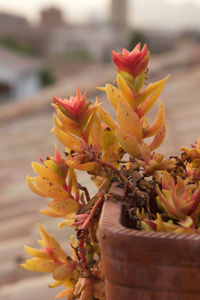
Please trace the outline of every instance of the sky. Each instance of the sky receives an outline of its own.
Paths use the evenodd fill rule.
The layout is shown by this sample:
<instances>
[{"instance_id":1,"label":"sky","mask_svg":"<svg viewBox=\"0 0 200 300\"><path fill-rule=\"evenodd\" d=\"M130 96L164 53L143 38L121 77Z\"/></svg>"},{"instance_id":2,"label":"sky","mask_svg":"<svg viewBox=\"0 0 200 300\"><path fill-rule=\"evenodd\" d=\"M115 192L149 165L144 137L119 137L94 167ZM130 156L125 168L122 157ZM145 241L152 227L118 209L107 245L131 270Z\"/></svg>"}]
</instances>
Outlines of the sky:
<instances>
[{"instance_id":1,"label":"sky","mask_svg":"<svg viewBox=\"0 0 200 300\"><path fill-rule=\"evenodd\" d=\"M109 4L109 0L51 0L17 0L19 1L13 0L0 0L0 10L4 11L11 12L21 15L25 15L31 20L37 20L37 16L39 11L44 7L55 6L62 8L64 14L66 18L70 19L70 21L75 22L82 21L86 20L91 17L93 13L94 13L100 16L106 13Z\"/></svg>"},{"instance_id":2,"label":"sky","mask_svg":"<svg viewBox=\"0 0 200 300\"><path fill-rule=\"evenodd\" d=\"M20 15L24 15L30 20L34 22L38 21L39 12L42 8L52 6L57 6L61 8L66 19L73 23L85 21L94 18L98 20L106 20L109 15L109 6L110 0L0 0L0 10L2 11L14 13ZM164 2L173 6L177 6L188 3L193 4L200 5L200 0L127 0L131 3L130 7L134 7L135 11L137 11L137 6L142 5L142 3L148 2L148 4L152 3L153 6L157 2ZM131 14L131 11L128 13Z\"/></svg>"}]
</instances>

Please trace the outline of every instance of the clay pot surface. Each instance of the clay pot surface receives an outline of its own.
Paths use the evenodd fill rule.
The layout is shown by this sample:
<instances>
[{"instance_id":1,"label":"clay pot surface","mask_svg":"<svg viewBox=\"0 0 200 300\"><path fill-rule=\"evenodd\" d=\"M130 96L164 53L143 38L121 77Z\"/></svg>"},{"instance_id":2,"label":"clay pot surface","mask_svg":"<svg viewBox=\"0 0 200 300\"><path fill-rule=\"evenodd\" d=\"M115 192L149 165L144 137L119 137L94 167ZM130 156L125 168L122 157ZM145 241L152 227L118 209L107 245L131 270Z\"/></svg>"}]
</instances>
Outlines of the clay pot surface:
<instances>
[{"instance_id":1,"label":"clay pot surface","mask_svg":"<svg viewBox=\"0 0 200 300\"><path fill-rule=\"evenodd\" d=\"M138 231L127 228L121 225L122 213L122 205L118 202L111 200L104 202L103 209L99 225L99 238L102 255L103 268L106 280L106 300L200 300L200 235L175 234L171 233Z\"/></svg>"}]
</instances>

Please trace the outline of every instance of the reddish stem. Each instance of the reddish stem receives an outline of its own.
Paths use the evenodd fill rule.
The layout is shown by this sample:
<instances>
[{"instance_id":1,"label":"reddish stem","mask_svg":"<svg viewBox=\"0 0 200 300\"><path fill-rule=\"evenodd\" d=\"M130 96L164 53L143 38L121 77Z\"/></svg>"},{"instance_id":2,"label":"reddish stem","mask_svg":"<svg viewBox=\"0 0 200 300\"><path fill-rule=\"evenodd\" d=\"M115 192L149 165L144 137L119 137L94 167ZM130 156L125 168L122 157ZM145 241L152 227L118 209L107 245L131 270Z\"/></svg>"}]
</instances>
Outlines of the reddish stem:
<instances>
[{"instance_id":1,"label":"reddish stem","mask_svg":"<svg viewBox=\"0 0 200 300\"><path fill-rule=\"evenodd\" d=\"M82 230L82 234L79 244L79 253L81 261L81 266L83 267L84 271L84 272L88 273L88 269L87 262L85 254L84 244L86 231L84 230Z\"/></svg>"},{"instance_id":2,"label":"reddish stem","mask_svg":"<svg viewBox=\"0 0 200 300\"><path fill-rule=\"evenodd\" d=\"M82 228L85 229L87 229L88 228L90 224L92 219L101 203L105 200L104 199L103 195L101 195L95 204L91 211L89 216L85 221Z\"/></svg>"}]
</instances>

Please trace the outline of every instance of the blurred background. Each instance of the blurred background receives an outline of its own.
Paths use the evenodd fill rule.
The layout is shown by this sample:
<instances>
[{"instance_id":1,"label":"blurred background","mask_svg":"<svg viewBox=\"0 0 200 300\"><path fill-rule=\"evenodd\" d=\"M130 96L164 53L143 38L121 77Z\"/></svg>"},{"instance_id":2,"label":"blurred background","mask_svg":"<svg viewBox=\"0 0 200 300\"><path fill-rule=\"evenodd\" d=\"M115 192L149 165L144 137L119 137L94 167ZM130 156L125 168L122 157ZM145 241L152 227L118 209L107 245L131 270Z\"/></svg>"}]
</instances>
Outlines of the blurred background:
<instances>
[{"instance_id":1,"label":"blurred background","mask_svg":"<svg viewBox=\"0 0 200 300\"><path fill-rule=\"evenodd\" d=\"M35 246L38 233L35 223L40 222L66 246L70 232L65 228L57 232L58 220L48 218L39 214L39 209L47 208L47 199L41 199L26 188L25 177L27 173L33 175L30 162L53 154L55 140L50 131L53 125L53 110L50 104L53 96L68 96L75 93L77 87L88 92L88 99L95 102L95 95L99 96L100 101L105 101L104 105L108 111L113 112L103 94L96 90L95 86L102 86L107 82L112 82L115 76L111 61L110 49L118 51L125 46L130 50L139 42L146 42L151 52L151 59L148 82L152 82L162 78L170 73L171 75L164 89L162 96L166 109L168 132L165 142L159 151L169 156L175 154L181 145L188 145L198 139L200 135L200 17L200 0L78 0L32 0L26 1L0 0L0 196L0 300L19 300L53 299L60 289L50 290L47 285L53 281L48 275L36 274L22 270L18 266L26 257L22 245ZM88 186L88 178L84 175L80 175L81 182ZM153 120L157 108L148 117Z\"/></svg>"}]
</instances>

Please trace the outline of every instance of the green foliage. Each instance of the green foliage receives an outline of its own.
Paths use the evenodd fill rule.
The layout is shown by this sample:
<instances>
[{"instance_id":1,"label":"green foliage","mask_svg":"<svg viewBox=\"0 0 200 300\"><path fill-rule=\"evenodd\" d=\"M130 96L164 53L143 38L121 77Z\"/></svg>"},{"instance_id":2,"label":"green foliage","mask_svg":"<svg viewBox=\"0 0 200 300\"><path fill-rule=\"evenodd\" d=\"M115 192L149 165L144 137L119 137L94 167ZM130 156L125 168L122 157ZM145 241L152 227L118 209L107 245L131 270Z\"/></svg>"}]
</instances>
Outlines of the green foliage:
<instances>
[{"instance_id":1,"label":"green foliage","mask_svg":"<svg viewBox=\"0 0 200 300\"><path fill-rule=\"evenodd\" d=\"M29 46L24 43L20 42L17 42L16 40L9 36L5 36L0 38L0 44L10 49L18 52L24 54L32 56L37 56L37 53Z\"/></svg>"},{"instance_id":2,"label":"green foliage","mask_svg":"<svg viewBox=\"0 0 200 300\"><path fill-rule=\"evenodd\" d=\"M135 48L135 46L139 43L141 43L141 45L145 45L143 44L148 43L147 37L146 36L144 32L143 34L143 32L139 30L135 30L130 33L129 40L128 44L127 49L130 51Z\"/></svg>"},{"instance_id":3,"label":"green foliage","mask_svg":"<svg viewBox=\"0 0 200 300\"><path fill-rule=\"evenodd\" d=\"M42 70L40 74L40 75L42 86L47 86L53 84L56 80L52 70L48 68L46 68Z\"/></svg>"}]
</instances>

